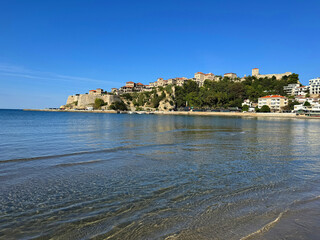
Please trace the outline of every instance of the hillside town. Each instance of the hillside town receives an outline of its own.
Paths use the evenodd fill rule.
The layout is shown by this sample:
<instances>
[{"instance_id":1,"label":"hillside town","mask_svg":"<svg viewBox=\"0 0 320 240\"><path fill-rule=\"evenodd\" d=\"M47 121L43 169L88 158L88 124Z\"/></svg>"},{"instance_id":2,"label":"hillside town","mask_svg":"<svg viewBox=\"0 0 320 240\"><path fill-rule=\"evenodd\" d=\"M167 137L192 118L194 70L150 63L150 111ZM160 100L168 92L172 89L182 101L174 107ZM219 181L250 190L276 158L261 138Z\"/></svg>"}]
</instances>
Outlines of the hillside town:
<instances>
[{"instance_id":1,"label":"hillside town","mask_svg":"<svg viewBox=\"0 0 320 240\"><path fill-rule=\"evenodd\" d=\"M253 68L251 76L247 76L239 77L234 73L226 73L222 76L211 73L207 73L199 72L195 73L193 78L179 77L167 79L159 78L155 82L151 82L147 85L139 82L128 81L125 85L119 88L112 88L110 93L100 88L93 90L89 90L89 94L77 94L69 97L66 105L60 107L63 108L94 109L94 105L95 99L99 98L103 100L104 104L100 109L107 109L112 103L124 101L124 96L128 96L128 94L153 92L156 89L162 89L168 86L174 90L179 87L182 87L189 81L195 82L199 88L204 87L206 79L212 82L219 82L226 79L230 82L237 83L245 82L250 77L254 79L272 79L278 81L292 76L291 72L271 74L260 74L259 68ZM229 108L235 111L258 112L298 112L302 113L309 112L316 112L320 111L319 95L320 93L320 78L309 79L309 85L303 86L298 79L292 83L283 86L283 96L278 93L268 95L269 91L265 90L265 94L255 99L244 99L240 106ZM193 107L187 100L183 110L201 110ZM177 110L177 104L171 106L167 104L162 110ZM127 104L131 110L135 109L136 104L127 101ZM153 110L160 109L157 105ZM169 96L164 95L164 99ZM167 98L165 102L169 102ZM174 99L173 96L170 101Z\"/></svg>"}]
</instances>

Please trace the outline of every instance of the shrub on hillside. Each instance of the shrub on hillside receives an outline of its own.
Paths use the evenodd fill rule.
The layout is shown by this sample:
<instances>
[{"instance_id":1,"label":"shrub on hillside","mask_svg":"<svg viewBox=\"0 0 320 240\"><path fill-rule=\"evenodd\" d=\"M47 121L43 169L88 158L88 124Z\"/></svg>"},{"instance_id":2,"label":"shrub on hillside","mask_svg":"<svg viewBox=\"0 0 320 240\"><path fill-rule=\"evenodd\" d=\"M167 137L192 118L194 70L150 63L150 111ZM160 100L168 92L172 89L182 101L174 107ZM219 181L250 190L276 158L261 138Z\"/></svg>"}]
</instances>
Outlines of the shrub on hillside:
<instances>
[{"instance_id":1,"label":"shrub on hillside","mask_svg":"<svg viewBox=\"0 0 320 240\"><path fill-rule=\"evenodd\" d=\"M114 110L119 110L124 111L128 110L126 104L122 101L116 101L118 102L113 102L109 107L109 109Z\"/></svg>"}]
</instances>

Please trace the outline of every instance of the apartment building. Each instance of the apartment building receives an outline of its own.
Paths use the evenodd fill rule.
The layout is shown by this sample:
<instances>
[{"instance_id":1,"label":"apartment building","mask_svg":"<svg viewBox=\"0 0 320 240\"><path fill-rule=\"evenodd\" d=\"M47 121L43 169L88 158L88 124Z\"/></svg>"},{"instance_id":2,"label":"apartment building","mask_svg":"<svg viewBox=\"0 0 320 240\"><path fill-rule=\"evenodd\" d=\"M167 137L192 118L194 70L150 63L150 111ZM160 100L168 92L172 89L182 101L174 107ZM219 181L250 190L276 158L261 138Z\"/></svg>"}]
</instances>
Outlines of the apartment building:
<instances>
[{"instance_id":1,"label":"apartment building","mask_svg":"<svg viewBox=\"0 0 320 240\"><path fill-rule=\"evenodd\" d=\"M309 84L310 88L309 91L310 95L319 95L320 93L320 77L316 78L309 80Z\"/></svg>"},{"instance_id":2,"label":"apartment building","mask_svg":"<svg viewBox=\"0 0 320 240\"><path fill-rule=\"evenodd\" d=\"M310 89L310 87L308 86L301 86L296 88L295 87L294 94L296 96L304 96L309 93Z\"/></svg>"},{"instance_id":3,"label":"apartment building","mask_svg":"<svg viewBox=\"0 0 320 240\"><path fill-rule=\"evenodd\" d=\"M268 95L270 96L265 96L258 99L258 107L260 108L265 105L266 105L270 108L272 112L280 112L284 106L288 105L288 100L286 97L278 95Z\"/></svg>"},{"instance_id":4,"label":"apartment building","mask_svg":"<svg viewBox=\"0 0 320 240\"><path fill-rule=\"evenodd\" d=\"M286 94L291 96L295 95L296 90L299 86L300 88L300 84L288 84L288 85L283 87L284 90Z\"/></svg>"}]
</instances>

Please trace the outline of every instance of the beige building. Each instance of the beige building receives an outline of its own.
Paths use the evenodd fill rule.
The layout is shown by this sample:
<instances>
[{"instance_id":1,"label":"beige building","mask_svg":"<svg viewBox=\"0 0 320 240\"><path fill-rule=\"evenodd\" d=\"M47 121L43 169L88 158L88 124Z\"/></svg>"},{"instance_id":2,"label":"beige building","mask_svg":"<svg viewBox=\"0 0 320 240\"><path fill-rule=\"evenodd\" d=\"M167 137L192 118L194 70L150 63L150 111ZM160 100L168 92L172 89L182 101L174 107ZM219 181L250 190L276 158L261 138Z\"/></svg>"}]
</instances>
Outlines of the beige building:
<instances>
[{"instance_id":1,"label":"beige building","mask_svg":"<svg viewBox=\"0 0 320 240\"><path fill-rule=\"evenodd\" d=\"M172 79L168 79L167 82L168 86L170 83L172 85L176 85L177 81L175 78L170 78Z\"/></svg>"},{"instance_id":2,"label":"beige building","mask_svg":"<svg viewBox=\"0 0 320 240\"><path fill-rule=\"evenodd\" d=\"M171 78L167 80L165 80L162 78L158 78L156 82L150 82L150 87L154 87L165 86L172 84L170 85L175 85L182 86L184 82L184 81L188 80L187 78L183 77L179 78Z\"/></svg>"},{"instance_id":3,"label":"beige building","mask_svg":"<svg viewBox=\"0 0 320 240\"><path fill-rule=\"evenodd\" d=\"M189 80L188 79L184 77L180 78L176 78L176 85L181 86L185 83L185 81Z\"/></svg>"},{"instance_id":4,"label":"beige building","mask_svg":"<svg viewBox=\"0 0 320 240\"><path fill-rule=\"evenodd\" d=\"M227 77L231 79L231 80L235 80L237 77L238 76L234 73L226 73L225 72L224 77Z\"/></svg>"},{"instance_id":5,"label":"beige building","mask_svg":"<svg viewBox=\"0 0 320 240\"><path fill-rule=\"evenodd\" d=\"M97 90L89 90L89 94L92 95L100 95L108 92L104 92L103 89L99 88L95 89Z\"/></svg>"},{"instance_id":6,"label":"beige building","mask_svg":"<svg viewBox=\"0 0 320 240\"><path fill-rule=\"evenodd\" d=\"M168 81L163 79L164 78L158 78L157 83L158 88L160 86L164 86L168 84Z\"/></svg>"},{"instance_id":7,"label":"beige building","mask_svg":"<svg viewBox=\"0 0 320 240\"><path fill-rule=\"evenodd\" d=\"M258 99L258 107L260 108L265 105L266 105L270 108L272 112L280 112L284 106L288 105L288 100L286 97L279 95L268 95L270 96L265 96Z\"/></svg>"},{"instance_id":8,"label":"beige building","mask_svg":"<svg viewBox=\"0 0 320 240\"><path fill-rule=\"evenodd\" d=\"M259 73L259 69L257 68L253 68L252 71L252 76L259 78L266 78L264 77L273 78L271 77L275 76L277 80L282 80L280 79L284 76L288 76L292 74L291 72L287 72L280 74L266 74L262 75Z\"/></svg>"},{"instance_id":9,"label":"beige building","mask_svg":"<svg viewBox=\"0 0 320 240\"><path fill-rule=\"evenodd\" d=\"M199 86L203 86L205 80L215 80L215 75L213 73L209 73L207 74L200 72L198 72L194 74L194 79L198 84Z\"/></svg>"},{"instance_id":10,"label":"beige building","mask_svg":"<svg viewBox=\"0 0 320 240\"><path fill-rule=\"evenodd\" d=\"M135 87L135 83L131 81L127 82L126 83L126 87Z\"/></svg>"}]
</instances>

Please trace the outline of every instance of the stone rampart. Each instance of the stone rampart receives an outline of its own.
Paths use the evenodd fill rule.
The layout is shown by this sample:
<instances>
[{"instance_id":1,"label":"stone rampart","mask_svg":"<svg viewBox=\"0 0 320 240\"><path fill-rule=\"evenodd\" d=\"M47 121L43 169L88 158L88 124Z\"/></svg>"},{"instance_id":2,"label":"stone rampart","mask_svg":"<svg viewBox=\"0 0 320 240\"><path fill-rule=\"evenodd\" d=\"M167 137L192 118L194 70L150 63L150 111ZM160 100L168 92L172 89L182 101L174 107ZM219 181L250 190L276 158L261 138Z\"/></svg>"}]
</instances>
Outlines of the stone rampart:
<instances>
[{"instance_id":1,"label":"stone rampart","mask_svg":"<svg viewBox=\"0 0 320 240\"><path fill-rule=\"evenodd\" d=\"M74 104L76 101L77 103L76 107L79 108L85 108L93 105L95 101L96 98L102 99L103 101L109 105L114 102L119 101L121 101L119 97L117 95L101 94L81 94L77 95L73 95L68 97L66 104L68 105Z\"/></svg>"}]
</instances>

